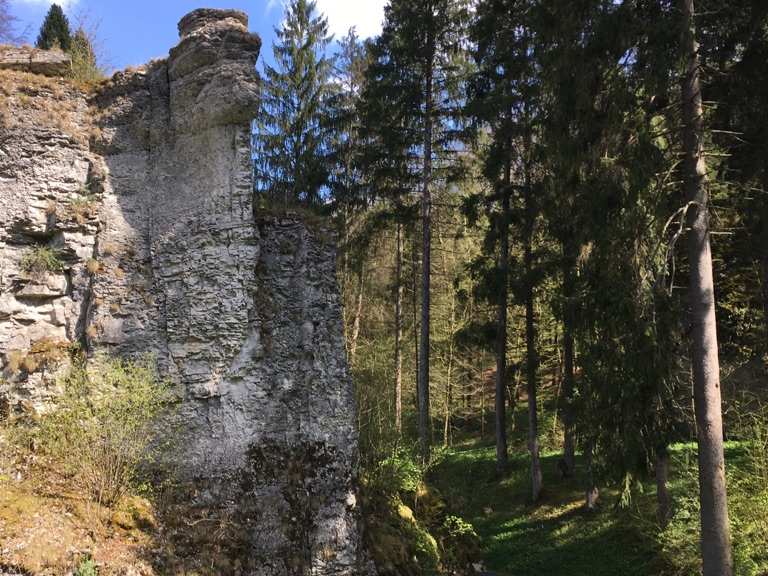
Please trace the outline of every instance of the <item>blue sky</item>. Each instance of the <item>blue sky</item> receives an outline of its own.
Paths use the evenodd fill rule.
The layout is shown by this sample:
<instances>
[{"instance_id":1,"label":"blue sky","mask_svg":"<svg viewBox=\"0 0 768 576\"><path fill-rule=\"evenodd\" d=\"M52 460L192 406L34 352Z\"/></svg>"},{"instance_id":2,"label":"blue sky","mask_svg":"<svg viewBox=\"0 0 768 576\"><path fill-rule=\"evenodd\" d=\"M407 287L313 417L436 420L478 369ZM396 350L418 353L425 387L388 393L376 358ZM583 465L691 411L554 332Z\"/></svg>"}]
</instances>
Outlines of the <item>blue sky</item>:
<instances>
[{"instance_id":1,"label":"blue sky","mask_svg":"<svg viewBox=\"0 0 768 576\"><path fill-rule=\"evenodd\" d=\"M176 24L184 14L198 7L233 8L245 11L249 16L251 30L262 37L262 56L270 60L274 28L282 18L283 6L280 0L58 0L73 24L82 16L92 25L98 25L97 35L101 45L100 49L110 69L120 69L130 65L139 65L154 57L163 57L178 40ZM364 37L377 34L380 30L385 0L317 0L318 8L328 15L330 29L339 39L351 25L355 25L359 34ZM52 0L10 0L11 10L29 30L27 41L33 44L40 25Z\"/></svg>"}]
</instances>

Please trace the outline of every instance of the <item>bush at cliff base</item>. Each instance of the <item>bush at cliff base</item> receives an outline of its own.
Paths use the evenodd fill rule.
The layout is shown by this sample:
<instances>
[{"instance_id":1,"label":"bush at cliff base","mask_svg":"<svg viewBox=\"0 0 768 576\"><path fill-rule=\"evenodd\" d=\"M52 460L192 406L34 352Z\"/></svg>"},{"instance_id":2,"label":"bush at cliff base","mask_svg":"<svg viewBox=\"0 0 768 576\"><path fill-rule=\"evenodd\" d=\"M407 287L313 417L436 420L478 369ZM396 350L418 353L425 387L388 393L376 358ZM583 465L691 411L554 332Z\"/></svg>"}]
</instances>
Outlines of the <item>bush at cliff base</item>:
<instances>
[{"instance_id":1,"label":"bush at cliff base","mask_svg":"<svg viewBox=\"0 0 768 576\"><path fill-rule=\"evenodd\" d=\"M157 463L170 447L168 438L174 436L163 433L164 440L160 441L161 419L171 409L173 398L169 384L158 377L154 360L150 357L134 360L123 360L101 356L86 364L82 362L76 365L63 380L64 393L54 411L42 419L38 432L41 447L60 462L66 473L98 504L112 505L126 494L138 487L141 471Z\"/></svg>"},{"instance_id":2,"label":"bush at cliff base","mask_svg":"<svg viewBox=\"0 0 768 576\"><path fill-rule=\"evenodd\" d=\"M469 571L471 564L478 560L480 552L479 539L471 524L460 518L446 513L446 507L439 493L424 482L427 468L422 466L408 449L397 448L386 458L363 474L362 491L366 542L380 573L384 575L420 576L429 574L462 573Z\"/></svg>"}]
</instances>

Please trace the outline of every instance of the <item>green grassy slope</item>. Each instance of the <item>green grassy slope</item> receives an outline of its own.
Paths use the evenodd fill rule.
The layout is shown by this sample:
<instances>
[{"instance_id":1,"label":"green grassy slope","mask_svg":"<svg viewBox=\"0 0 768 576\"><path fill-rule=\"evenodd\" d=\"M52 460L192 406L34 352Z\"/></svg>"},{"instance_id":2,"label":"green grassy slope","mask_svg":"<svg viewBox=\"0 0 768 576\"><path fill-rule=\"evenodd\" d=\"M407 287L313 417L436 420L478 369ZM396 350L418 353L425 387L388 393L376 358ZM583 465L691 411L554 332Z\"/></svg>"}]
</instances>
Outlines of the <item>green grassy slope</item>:
<instances>
[{"instance_id":1,"label":"green grassy slope","mask_svg":"<svg viewBox=\"0 0 768 576\"><path fill-rule=\"evenodd\" d=\"M634 489L632 502L624 509L617 508L618 491L602 489L600 509L594 512L584 511L581 466L573 479L560 480L556 467L558 454L545 454L543 459L545 487L541 502L535 507L530 504L527 457L512 457L510 473L500 481L495 475L494 446L468 445L451 451L430 472L429 481L442 495L451 509L473 524L481 539L485 564L488 570L507 576L545 575L550 576L624 576L689 575L697 573L698 521L695 446L680 445L673 448L671 488L675 501L675 516L666 530L660 530L655 524L655 489L651 480L642 482ZM768 490L753 474L749 452L745 446L733 443L727 446L735 556L738 576L763 576L768 574Z\"/></svg>"}]
</instances>

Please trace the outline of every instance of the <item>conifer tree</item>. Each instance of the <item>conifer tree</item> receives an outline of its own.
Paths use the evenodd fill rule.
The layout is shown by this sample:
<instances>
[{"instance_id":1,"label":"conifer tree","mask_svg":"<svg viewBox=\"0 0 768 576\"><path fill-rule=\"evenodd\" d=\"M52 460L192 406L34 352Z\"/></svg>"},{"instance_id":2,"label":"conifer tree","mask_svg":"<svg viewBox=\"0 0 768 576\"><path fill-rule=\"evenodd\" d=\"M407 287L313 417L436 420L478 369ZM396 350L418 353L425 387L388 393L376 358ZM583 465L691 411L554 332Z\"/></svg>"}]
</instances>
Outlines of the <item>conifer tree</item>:
<instances>
[{"instance_id":1,"label":"conifer tree","mask_svg":"<svg viewBox=\"0 0 768 576\"><path fill-rule=\"evenodd\" d=\"M260 110L254 125L255 189L284 206L299 202L317 205L323 203L323 191L328 181L329 132L326 124L328 100L332 90L331 75L334 61L325 55L326 48L331 41L326 18L316 13L316 3L310 0L292 0L286 7L285 17L280 27L276 29L277 41L272 45L276 66L265 66Z\"/></svg>"},{"instance_id":2,"label":"conifer tree","mask_svg":"<svg viewBox=\"0 0 768 576\"><path fill-rule=\"evenodd\" d=\"M421 308L417 387L419 439L423 458L429 458L431 433L429 388L430 384L430 330L432 195L435 185L446 177L447 155L453 141L451 120L456 111L449 94L455 71L455 57L461 46L463 30L463 3L459 0L394 0L386 7L384 28L379 43L380 81L386 89L380 93L388 95L384 105L398 116L393 128L400 132L399 139L411 162L416 158L420 159L418 191L420 195L422 243Z\"/></svg>"},{"instance_id":3,"label":"conifer tree","mask_svg":"<svg viewBox=\"0 0 768 576\"><path fill-rule=\"evenodd\" d=\"M52 48L57 47L65 51L69 51L72 42L72 38L68 19L59 5L55 3L52 4L42 25L36 43L37 48L48 50Z\"/></svg>"},{"instance_id":4,"label":"conifer tree","mask_svg":"<svg viewBox=\"0 0 768 576\"><path fill-rule=\"evenodd\" d=\"M682 80L681 101L683 113L684 173L684 185L688 202L688 250L690 265L689 297L691 310L692 366L694 386L694 402L698 434L701 519L701 546L704 576L730 576L733 572L725 472L719 362L709 218L709 194L706 163L703 144L703 109L700 82L700 57L695 25L693 0L681 0L680 5L684 20L684 37L681 51L686 60L686 70Z\"/></svg>"}]
</instances>

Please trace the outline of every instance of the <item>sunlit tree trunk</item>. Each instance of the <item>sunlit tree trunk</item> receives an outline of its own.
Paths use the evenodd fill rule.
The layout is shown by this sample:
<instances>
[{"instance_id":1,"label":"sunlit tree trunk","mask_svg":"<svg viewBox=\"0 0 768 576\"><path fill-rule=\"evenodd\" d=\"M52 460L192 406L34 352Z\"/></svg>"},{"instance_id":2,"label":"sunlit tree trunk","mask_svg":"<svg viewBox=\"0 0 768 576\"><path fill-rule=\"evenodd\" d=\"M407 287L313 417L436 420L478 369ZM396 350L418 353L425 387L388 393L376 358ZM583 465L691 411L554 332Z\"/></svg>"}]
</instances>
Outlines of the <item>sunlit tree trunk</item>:
<instances>
[{"instance_id":1,"label":"sunlit tree trunk","mask_svg":"<svg viewBox=\"0 0 768 576\"><path fill-rule=\"evenodd\" d=\"M533 260L533 238L535 211L533 205L530 171L530 158L526 158L525 170L524 199L524 240L525 305L526 317L525 321L526 343L526 372L529 421L528 444L531 460L532 499L535 503L539 498L542 487L542 476L538 430L537 384L538 359L536 345L536 335L534 303ZM531 154L531 141L529 133L526 137L526 156Z\"/></svg>"},{"instance_id":2,"label":"sunlit tree trunk","mask_svg":"<svg viewBox=\"0 0 768 576\"><path fill-rule=\"evenodd\" d=\"M403 229L402 224L398 222L396 232L396 262L395 313L395 427L399 436L402 432L402 342L403 298L404 288L402 278L403 246Z\"/></svg>"},{"instance_id":3,"label":"sunlit tree trunk","mask_svg":"<svg viewBox=\"0 0 768 576\"><path fill-rule=\"evenodd\" d=\"M692 360L694 383L694 401L698 438L699 481L701 510L701 546L703 565L703 576L731 576L732 565L726 488L717 337L712 262L709 235L709 200L703 142L702 98L699 79L700 65L695 29L693 0L681 0L685 29L683 51L688 64L682 86L684 164L684 180L687 199L690 204L688 212L688 250L690 270L689 301L691 318Z\"/></svg>"},{"instance_id":4,"label":"sunlit tree trunk","mask_svg":"<svg viewBox=\"0 0 768 576\"><path fill-rule=\"evenodd\" d=\"M511 167L508 159L505 167L504 180L501 201L502 212L500 220L498 263L499 278L497 310L496 360L495 403L496 463L497 472L502 473L506 470L508 462L506 424L506 395L507 369L506 365L507 347L507 317L509 262L509 227L510 205Z\"/></svg>"},{"instance_id":5,"label":"sunlit tree trunk","mask_svg":"<svg viewBox=\"0 0 768 576\"><path fill-rule=\"evenodd\" d=\"M364 274L363 265L361 262L358 274L358 290L356 298L356 302L354 316L352 326L352 332L350 338L349 352L350 364L354 366L360 330L361 317L363 309L364 289Z\"/></svg>"},{"instance_id":6,"label":"sunlit tree trunk","mask_svg":"<svg viewBox=\"0 0 768 576\"><path fill-rule=\"evenodd\" d=\"M573 405L575 384L574 365L574 316L575 298L574 289L575 259L571 257L570 249L566 247L564 253L563 285L564 305L563 328L563 376L564 400L563 413L564 435L563 454L564 476L571 476L575 469L575 450L574 427L575 414Z\"/></svg>"},{"instance_id":7,"label":"sunlit tree trunk","mask_svg":"<svg viewBox=\"0 0 768 576\"><path fill-rule=\"evenodd\" d=\"M425 81L424 146L421 211L422 225L422 297L421 332L419 356L418 403L418 426L420 446L423 460L428 460L430 455L431 437L429 386L430 333L431 259L431 217L432 205L430 188L432 175L432 152L433 92L435 43L434 38L430 37L425 58Z\"/></svg>"}]
</instances>

